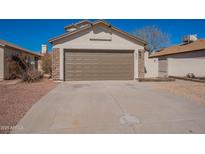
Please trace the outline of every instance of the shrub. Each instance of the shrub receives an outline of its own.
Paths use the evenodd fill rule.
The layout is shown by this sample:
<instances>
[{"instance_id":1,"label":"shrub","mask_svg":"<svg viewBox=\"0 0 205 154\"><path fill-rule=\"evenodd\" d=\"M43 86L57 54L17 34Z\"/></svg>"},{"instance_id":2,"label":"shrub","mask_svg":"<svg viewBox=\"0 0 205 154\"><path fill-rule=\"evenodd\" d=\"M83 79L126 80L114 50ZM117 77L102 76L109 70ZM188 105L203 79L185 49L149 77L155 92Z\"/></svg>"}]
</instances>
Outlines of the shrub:
<instances>
[{"instance_id":1,"label":"shrub","mask_svg":"<svg viewBox=\"0 0 205 154\"><path fill-rule=\"evenodd\" d=\"M44 72L44 73L49 74L51 75L52 67L52 58L50 54L44 54L41 59L41 63L42 69Z\"/></svg>"},{"instance_id":2,"label":"shrub","mask_svg":"<svg viewBox=\"0 0 205 154\"><path fill-rule=\"evenodd\" d=\"M43 79L43 73L35 70L29 70L27 71L23 73L22 72L22 77L21 77L23 81L32 82L40 80L42 77Z\"/></svg>"},{"instance_id":3,"label":"shrub","mask_svg":"<svg viewBox=\"0 0 205 154\"><path fill-rule=\"evenodd\" d=\"M193 73L189 73L185 76L188 78L195 78L195 75Z\"/></svg>"},{"instance_id":4,"label":"shrub","mask_svg":"<svg viewBox=\"0 0 205 154\"><path fill-rule=\"evenodd\" d=\"M14 55L12 58L13 62L15 62L15 64L17 67L19 71L19 75L20 73L19 77L24 81L33 82L38 80L42 78L43 77L43 73L38 71L31 66L27 63L25 61L22 57L21 55ZM12 78L14 76L13 72L12 74Z\"/></svg>"}]
</instances>

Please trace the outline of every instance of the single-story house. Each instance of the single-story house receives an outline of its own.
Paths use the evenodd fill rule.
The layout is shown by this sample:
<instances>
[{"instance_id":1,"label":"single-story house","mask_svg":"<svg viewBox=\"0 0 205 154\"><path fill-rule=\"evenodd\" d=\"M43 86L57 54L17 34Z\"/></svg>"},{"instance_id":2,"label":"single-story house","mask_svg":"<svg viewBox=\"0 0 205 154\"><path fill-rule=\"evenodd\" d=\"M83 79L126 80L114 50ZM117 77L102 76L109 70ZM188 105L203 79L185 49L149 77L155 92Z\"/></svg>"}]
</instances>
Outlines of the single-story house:
<instances>
[{"instance_id":1,"label":"single-story house","mask_svg":"<svg viewBox=\"0 0 205 154\"><path fill-rule=\"evenodd\" d=\"M194 35L190 35L185 37L184 36L183 42L179 45L172 46L165 48L160 51L150 55L149 58L153 59L158 62L158 75L159 77L170 76L185 76L189 73L193 73L194 75L199 77L201 76L205 77L205 67L204 69L205 63L205 39L199 39Z\"/></svg>"},{"instance_id":2,"label":"single-story house","mask_svg":"<svg viewBox=\"0 0 205 154\"><path fill-rule=\"evenodd\" d=\"M38 67L38 59L42 56L39 54L35 53L23 48L8 42L3 40L0 40L0 80L7 79L10 77L11 73L11 68L10 70L12 57L14 55L19 55L19 54L24 57L25 61L29 63L33 68L37 69Z\"/></svg>"},{"instance_id":3,"label":"single-story house","mask_svg":"<svg viewBox=\"0 0 205 154\"><path fill-rule=\"evenodd\" d=\"M66 32L61 35L49 40L49 42L53 45L52 52L52 75L54 80L61 80L65 81L70 80L133 80L136 78L144 78L144 48L147 43L143 40L137 37L131 35L121 30L102 20L98 20L94 22L83 20L83 21L65 27Z\"/></svg>"}]
</instances>

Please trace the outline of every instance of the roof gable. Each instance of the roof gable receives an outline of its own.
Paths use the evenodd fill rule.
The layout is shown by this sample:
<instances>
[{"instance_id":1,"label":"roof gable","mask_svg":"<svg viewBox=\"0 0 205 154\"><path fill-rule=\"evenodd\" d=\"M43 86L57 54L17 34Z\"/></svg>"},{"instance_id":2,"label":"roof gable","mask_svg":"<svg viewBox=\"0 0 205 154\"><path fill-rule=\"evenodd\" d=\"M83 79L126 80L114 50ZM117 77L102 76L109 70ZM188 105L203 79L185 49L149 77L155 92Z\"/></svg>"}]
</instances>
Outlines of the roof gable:
<instances>
[{"instance_id":1,"label":"roof gable","mask_svg":"<svg viewBox=\"0 0 205 154\"><path fill-rule=\"evenodd\" d=\"M107 26L105 27L112 29L110 30L114 30L116 33L120 33L120 34L125 36L126 37L127 37L132 40L139 43L146 45L147 43L143 40L137 37L131 35L123 31L118 29L119 28L114 27L106 22L102 20L97 20L97 21L93 23L72 32L68 32L62 35L61 35L49 40L50 43L54 43L54 42L64 38L67 37L69 37L75 34L83 31L89 29L93 28L95 26Z\"/></svg>"}]
</instances>

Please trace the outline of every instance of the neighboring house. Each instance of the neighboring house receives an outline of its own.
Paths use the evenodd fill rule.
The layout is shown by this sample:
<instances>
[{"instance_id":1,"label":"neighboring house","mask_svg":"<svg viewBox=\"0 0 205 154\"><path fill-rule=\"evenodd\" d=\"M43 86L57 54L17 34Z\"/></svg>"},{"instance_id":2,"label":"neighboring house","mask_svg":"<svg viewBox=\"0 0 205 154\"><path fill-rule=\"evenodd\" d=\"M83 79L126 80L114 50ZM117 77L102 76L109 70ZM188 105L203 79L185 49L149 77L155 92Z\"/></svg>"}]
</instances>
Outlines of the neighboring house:
<instances>
[{"instance_id":1,"label":"neighboring house","mask_svg":"<svg viewBox=\"0 0 205 154\"><path fill-rule=\"evenodd\" d=\"M170 76L185 76L189 73L194 73L195 76L205 76L205 39L199 39L194 35L190 35L186 37L183 40L182 44L174 46L171 46L167 48L162 49L162 50L151 55L150 58L155 58L153 59L158 60L158 75L159 77Z\"/></svg>"},{"instance_id":2,"label":"neighboring house","mask_svg":"<svg viewBox=\"0 0 205 154\"><path fill-rule=\"evenodd\" d=\"M20 54L24 57L26 62L28 62L33 68L37 69L38 67L38 60L40 57L40 55L32 52L26 49L20 47L11 43L7 42L3 40L0 40L0 80L4 79L8 79L10 77L11 73L11 66L12 56L15 55Z\"/></svg>"},{"instance_id":3,"label":"neighboring house","mask_svg":"<svg viewBox=\"0 0 205 154\"><path fill-rule=\"evenodd\" d=\"M48 41L53 45L52 53L53 57L52 62L52 75L54 80L118 80L133 80L136 78L144 78L144 49L146 42L139 38L133 36L111 25L106 22L101 20L97 20L96 22L92 22L85 20L78 23L71 25L65 27L66 33Z\"/></svg>"}]
</instances>

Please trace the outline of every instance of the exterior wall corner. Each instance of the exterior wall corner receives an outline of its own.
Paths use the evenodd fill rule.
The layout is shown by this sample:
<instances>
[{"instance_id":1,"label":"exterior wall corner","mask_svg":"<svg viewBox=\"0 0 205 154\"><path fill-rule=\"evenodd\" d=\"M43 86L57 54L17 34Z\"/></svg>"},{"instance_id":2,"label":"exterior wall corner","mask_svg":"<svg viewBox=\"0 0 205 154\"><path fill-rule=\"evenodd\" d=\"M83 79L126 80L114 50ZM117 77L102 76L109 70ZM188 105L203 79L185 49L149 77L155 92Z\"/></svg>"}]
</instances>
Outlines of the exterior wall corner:
<instances>
[{"instance_id":1,"label":"exterior wall corner","mask_svg":"<svg viewBox=\"0 0 205 154\"><path fill-rule=\"evenodd\" d=\"M4 79L4 48L0 46L0 81Z\"/></svg>"},{"instance_id":2,"label":"exterior wall corner","mask_svg":"<svg viewBox=\"0 0 205 154\"><path fill-rule=\"evenodd\" d=\"M145 70L145 69L144 66L145 68L144 63L144 51L145 53L144 49L139 49L138 52L138 78L144 78Z\"/></svg>"},{"instance_id":3,"label":"exterior wall corner","mask_svg":"<svg viewBox=\"0 0 205 154\"><path fill-rule=\"evenodd\" d=\"M52 53L52 76L53 80L60 80L60 52L59 48L53 48Z\"/></svg>"}]
</instances>

